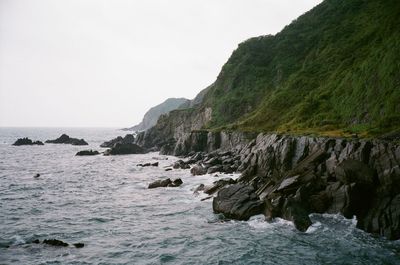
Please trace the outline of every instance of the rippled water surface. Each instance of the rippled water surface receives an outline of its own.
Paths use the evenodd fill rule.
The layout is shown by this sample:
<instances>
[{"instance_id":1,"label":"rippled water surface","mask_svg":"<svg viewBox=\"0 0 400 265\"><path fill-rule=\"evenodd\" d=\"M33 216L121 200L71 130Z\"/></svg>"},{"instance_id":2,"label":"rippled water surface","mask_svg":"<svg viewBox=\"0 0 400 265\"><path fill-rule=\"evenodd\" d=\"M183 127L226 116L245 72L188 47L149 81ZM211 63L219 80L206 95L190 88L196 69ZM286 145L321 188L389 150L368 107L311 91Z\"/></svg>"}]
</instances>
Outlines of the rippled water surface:
<instances>
[{"instance_id":1,"label":"rippled water surface","mask_svg":"<svg viewBox=\"0 0 400 265\"><path fill-rule=\"evenodd\" d=\"M75 157L75 152L85 149L104 150L98 146L104 141L125 133L111 129L92 129L0 128L0 264L400 264L400 242L375 238L355 228L356 220L347 220L337 215L312 215L313 224L306 233L297 232L291 223L278 219L271 223L265 222L262 216L256 216L247 222L231 221L222 221L220 216L213 214L210 200L201 202L202 195L194 197L193 189L201 183L211 183L219 178L209 175L192 177L188 170L176 170L165 172L163 168L178 159L153 153L142 155ZM72 137L83 138L89 142L89 147L48 144L44 146L27 146L15 147L10 145L19 137L28 137L35 140L55 139L62 133L67 133ZM28 244L32 239L56 238L69 243L83 242L84 248L78 249L71 247L59 248L37 244ZM178 188L146 189L149 182L165 177L182 178L184 184ZM139 163L160 161L160 167L143 168L135 166ZM42 174L38 180L32 177L37 173Z\"/></svg>"}]
</instances>

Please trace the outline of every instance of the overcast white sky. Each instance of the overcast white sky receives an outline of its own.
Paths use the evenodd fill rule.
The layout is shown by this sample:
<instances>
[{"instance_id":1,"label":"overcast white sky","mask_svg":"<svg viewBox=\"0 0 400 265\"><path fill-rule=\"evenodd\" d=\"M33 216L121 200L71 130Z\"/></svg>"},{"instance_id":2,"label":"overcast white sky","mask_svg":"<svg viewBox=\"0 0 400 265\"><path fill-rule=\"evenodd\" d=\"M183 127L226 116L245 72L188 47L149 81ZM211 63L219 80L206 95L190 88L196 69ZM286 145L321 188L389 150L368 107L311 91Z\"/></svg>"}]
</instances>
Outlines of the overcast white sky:
<instances>
[{"instance_id":1,"label":"overcast white sky","mask_svg":"<svg viewBox=\"0 0 400 265\"><path fill-rule=\"evenodd\" d=\"M84 127L99 126L124 127L133 125L140 121L146 111L169 97L182 97L193 98L197 93L215 80L222 66L239 43L251 37L276 33L300 15L317 5L321 0L136 0L0 0L0 126L80 126Z\"/></svg>"}]
</instances>

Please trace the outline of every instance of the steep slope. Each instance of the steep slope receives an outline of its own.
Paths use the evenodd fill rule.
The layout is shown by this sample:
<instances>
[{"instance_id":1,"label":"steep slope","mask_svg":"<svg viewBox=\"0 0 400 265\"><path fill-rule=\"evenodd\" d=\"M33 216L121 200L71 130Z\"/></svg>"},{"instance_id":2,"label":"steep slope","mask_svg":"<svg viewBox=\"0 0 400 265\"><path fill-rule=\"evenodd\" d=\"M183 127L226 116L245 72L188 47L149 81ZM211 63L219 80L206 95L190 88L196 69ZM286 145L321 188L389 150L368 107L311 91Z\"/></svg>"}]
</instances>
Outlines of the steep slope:
<instances>
[{"instance_id":1,"label":"steep slope","mask_svg":"<svg viewBox=\"0 0 400 265\"><path fill-rule=\"evenodd\" d=\"M212 120L206 127L211 128L227 127L235 129L255 131L308 132L333 134L360 133L366 136L380 134L400 128L400 26L400 2L393 0L327 0L299 18L275 36L264 36L248 40L241 44L224 66L213 88L207 95L204 104L212 108Z\"/></svg>"},{"instance_id":2,"label":"steep slope","mask_svg":"<svg viewBox=\"0 0 400 265\"><path fill-rule=\"evenodd\" d=\"M146 112L141 123L130 128L130 130L139 131L143 131L148 129L155 125L160 116L178 108L183 104L187 104L191 101L190 100L183 98L169 98L162 103L152 108Z\"/></svg>"}]
</instances>

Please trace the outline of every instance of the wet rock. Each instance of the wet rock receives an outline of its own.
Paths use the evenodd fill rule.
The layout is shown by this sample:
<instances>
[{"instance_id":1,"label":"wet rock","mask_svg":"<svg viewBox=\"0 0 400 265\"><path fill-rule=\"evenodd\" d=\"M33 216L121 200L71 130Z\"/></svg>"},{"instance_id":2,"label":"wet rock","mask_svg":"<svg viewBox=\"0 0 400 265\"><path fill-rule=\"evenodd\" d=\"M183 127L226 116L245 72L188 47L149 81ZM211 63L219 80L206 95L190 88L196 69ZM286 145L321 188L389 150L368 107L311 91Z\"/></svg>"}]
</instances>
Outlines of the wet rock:
<instances>
[{"instance_id":1,"label":"wet rock","mask_svg":"<svg viewBox=\"0 0 400 265\"><path fill-rule=\"evenodd\" d=\"M44 145L43 142L39 141L32 141L31 139L27 138L18 138L20 139L16 139L18 140L12 144L15 146L30 145Z\"/></svg>"},{"instance_id":2,"label":"wet rock","mask_svg":"<svg viewBox=\"0 0 400 265\"><path fill-rule=\"evenodd\" d=\"M211 195L213 194L220 189L225 186L228 185L236 183L236 181L231 178L226 178L218 180L212 183L214 184L210 186L206 186L204 189L204 193Z\"/></svg>"},{"instance_id":3,"label":"wet rock","mask_svg":"<svg viewBox=\"0 0 400 265\"><path fill-rule=\"evenodd\" d=\"M170 168L166 168L165 171L172 171L174 169Z\"/></svg>"},{"instance_id":4,"label":"wet rock","mask_svg":"<svg viewBox=\"0 0 400 265\"><path fill-rule=\"evenodd\" d=\"M32 243L37 244L41 243L40 242L40 240L38 239L36 239L32 241Z\"/></svg>"},{"instance_id":5,"label":"wet rock","mask_svg":"<svg viewBox=\"0 0 400 265\"><path fill-rule=\"evenodd\" d=\"M166 178L168 179L153 181L155 182L150 183L148 187L150 189L162 187L178 187L183 184L183 182L180 178L176 179L173 181L172 182L170 178Z\"/></svg>"},{"instance_id":6,"label":"wet rock","mask_svg":"<svg viewBox=\"0 0 400 265\"><path fill-rule=\"evenodd\" d=\"M77 248L83 248L84 247L84 243L74 243L73 245Z\"/></svg>"},{"instance_id":7,"label":"wet rock","mask_svg":"<svg viewBox=\"0 0 400 265\"><path fill-rule=\"evenodd\" d=\"M54 239L45 239L43 242L43 244L47 244L53 246L62 247L66 247L70 244L64 242L60 240Z\"/></svg>"},{"instance_id":8,"label":"wet rock","mask_svg":"<svg viewBox=\"0 0 400 265\"><path fill-rule=\"evenodd\" d=\"M200 165L194 165L191 169L190 171L192 175L196 176L197 175L203 175L207 173L207 168L204 167Z\"/></svg>"},{"instance_id":9,"label":"wet rock","mask_svg":"<svg viewBox=\"0 0 400 265\"><path fill-rule=\"evenodd\" d=\"M172 184L172 182L170 178L167 179L154 181L148 185L148 189L150 189L162 187L166 187L171 184Z\"/></svg>"},{"instance_id":10,"label":"wet rock","mask_svg":"<svg viewBox=\"0 0 400 265\"><path fill-rule=\"evenodd\" d=\"M78 152L77 151L76 156L88 156L99 155L100 153L98 151L94 150L83 150Z\"/></svg>"},{"instance_id":11,"label":"wet rock","mask_svg":"<svg viewBox=\"0 0 400 265\"><path fill-rule=\"evenodd\" d=\"M251 186L241 183L231 185L220 190L217 195L213 200L213 209L215 213L223 213L225 217L240 220L248 220L251 216L263 213L264 207L264 202L259 199L255 192L255 189Z\"/></svg>"},{"instance_id":12,"label":"wet rock","mask_svg":"<svg viewBox=\"0 0 400 265\"><path fill-rule=\"evenodd\" d=\"M173 179L172 183L168 184L168 187L178 187L182 185L183 183L183 181L179 178L174 180Z\"/></svg>"},{"instance_id":13,"label":"wet rock","mask_svg":"<svg viewBox=\"0 0 400 265\"><path fill-rule=\"evenodd\" d=\"M141 164L137 164L137 166L143 167L147 167L151 166L156 167L159 165L159 162L154 162L156 163L149 163Z\"/></svg>"},{"instance_id":14,"label":"wet rock","mask_svg":"<svg viewBox=\"0 0 400 265\"><path fill-rule=\"evenodd\" d=\"M207 169L207 174L210 174L223 171L223 166L221 165L218 165L210 167Z\"/></svg>"},{"instance_id":15,"label":"wet rock","mask_svg":"<svg viewBox=\"0 0 400 265\"><path fill-rule=\"evenodd\" d=\"M63 144L80 145L88 145L88 143L83 139L72 138L65 134L62 134L60 137L54 140L47 140L46 143Z\"/></svg>"},{"instance_id":16,"label":"wet rock","mask_svg":"<svg viewBox=\"0 0 400 265\"><path fill-rule=\"evenodd\" d=\"M40 174L38 173L33 176L35 178L39 178L40 176Z\"/></svg>"},{"instance_id":17,"label":"wet rock","mask_svg":"<svg viewBox=\"0 0 400 265\"><path fill-rule=\"evenodd\" d=\"M189 165L182 160L177 160L179 161L174 162L173 167L175 169L189 169L190 167Z\"/></svg>"},{"instance_id":18,"label":"wet rock","mask_svg":"<svg viewBox=\"0 0 400 265\"><path fill-rule=\"evenodd\" d=\"M202 192L205 188L205 185L204 184L200 184L194 191L193 193L196 195L198 195L201 190Z\"/></svg>"},{"instance_id":19,"label":"wet rock","mask_svg":"<svg viewBox=\"0 0 400 265\"><path fill-rule=\"evenodd\" d=\"M118 155L137 154L142 154L146 153L146 150L136 144L131 143L127 144L117 143L110 149L106 150L105 155Z\"/></svg>"},{"instance_id":20,"label":"wet rock","mask_svg":"<svg viewBox=\"0 0 400 265\"><path fill-rule=\"evenodd\" d=\"M300 203L295 201L294 199L288 198L285 202L282 208L282 212L281 214L284 219L288 220L293 222L296 228L300 231L305 232L312 223L309 217L309 213L304 206Z\"/></svg>"}]
</instances>

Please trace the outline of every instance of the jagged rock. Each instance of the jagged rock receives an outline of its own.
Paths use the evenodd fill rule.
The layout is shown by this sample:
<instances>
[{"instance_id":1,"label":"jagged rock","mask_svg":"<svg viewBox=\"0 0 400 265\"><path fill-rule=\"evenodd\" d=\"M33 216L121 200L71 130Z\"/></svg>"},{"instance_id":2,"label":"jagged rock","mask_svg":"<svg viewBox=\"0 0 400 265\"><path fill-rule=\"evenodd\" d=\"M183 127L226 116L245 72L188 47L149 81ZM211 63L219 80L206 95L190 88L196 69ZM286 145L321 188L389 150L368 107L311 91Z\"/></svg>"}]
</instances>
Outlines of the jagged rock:
<instances>
[{"instance_id":1,"label":"jagged rock","mask_svg":"<svg viewBox=\"0 0 400 265\"><path fill-rule=\"evenodd\" d=\"M191 167L182 160L180 160L176 161L173 165L173 168L176 169L188 169Z\"/></svg>"},{"instance_id":2,"label":"jagged rock","mask_svg":"<svg viewBox=\"0 0 400 265\"><path fill-rule=\"evenodd\" d=\"M223 166L221 165L218 165L210 167L207 169L207 174L210 174L223 171Z\"/></svg>"},{"instance_id":3,"label":"jagged rock","mask_svg":"<svg viewBox=\"0 0 400 265\"><path fill-rule=\"evenodd\" d=\"M117 143L126 144L130 144L134 143L135 139L133 135L132 134L128 134L123 137L119 136L109 141L107 141L101 144L100 147L107 148L111 148Z\"/></svg>"},{"instance_id":4,"label":"jagged rock","mask_svg":"<svg viewBox=\"0 0 400 265\"><path fill-rule=\"evenodd\" d=\"M255 192L254 188L248 185L241 183L231 185L220 190L217 195L213 200L213 209L215 213L223 213L227 218L231 218L239 220L248 220L251 216L263 213L264 207L264 202L259 199Z\"/></svg>"},{"instance_id":5,"label":"jagged rock","mask_svg":"<svg viewBox=\"0 0 400 265\"><path fill-rule=\"evenodd\" d=\"M54 239L45 239L43 242L43 244L47 244L53 246L62 247L66 247L70 244L64 242L60 240Z\"/></svg>"},{"instance_id":6,"label":"jagged rock","mask_svg":"<svg viewBox=\"0 0 400 265\"><path fill-rule=\"evenodd\" d=\"M178 187L183 184L183 182L180 178L176 179L173 181L172 182L170 178L169 178L162 180L158 180L153 182L149 184L148 189L150 189L162 187Z\"/></svg>"},{"instance_id":7,"label":"jagged rock","mask_svg":"<svg viewBox=\"0 0 400 265\"><path fill-rule=\"evenodd\" d=\"M236 183L236 181L231 178L224 178L226 179L221 179L214 182L213 181L213 185L204 187L204 189L203 187L204 193L211 195L213 194L220 189L225 186L228 185Z\"/></svg>"},{"instance_id":8,"label":"jagged rock","mask_svg":"<svg viewBox=\"0 0 400 265\"><path fill-rule=\"evenodd\" d=\"M177 180L176 178L173 182L172 180L172 183L168 184L168 187L178 187L182 185L183 183L183 182L179 177Z\"/></svg>"},{"instance_id":9,"label":"jagged rock","mask_svg":"<svg viewBox=\"0 0 400 265\"><path fill-rule=\"evenodd\" d=\"M107 155L117 155L136 154L141 154L146 153L146 150L136 144L129 143L129 144L116 143L111 149L106 150L104 154Z\"/></svg>"},{"instance_id":10,"label":"jagged rock","mask_svg":"<svg viewBox=\"0 0 400 265\"><path fill-rule=\"evenodd\" d=\"M203 175L207 173L207 169L204 167L200 165L194 165L191 169L190 171L192 175L196 176L197 175Z\"/></svg>"},{"instance_id":11,"label":"jagged rock","mask_svg":"<svg viewBox=\"0 0 400 265\"><path fill-rule=\"evenodd\" d=\"M155 181L149 184L148 189L150 189L162 187L166 187L171 184L172 184L172 182L170 178L162 180L159 180Z\"/></svg>"},{"instance_id":12,"label":"jagged rock","mask_svg":"<svg viewBox=\"0 0 400 265\"><path fill-rule=\"evenodd\" d=\"M88 156L99 155L100 153L98 151L94 150L82 150L84 151L80 151L76 153L76 156Z\"/></svg>"},{"instance_id":13,"label":"jagged rock","mask_svg":"<svg viewBox=\"0 0 400 265\"><path fill-rule=\"evenodd\" d=\"M73 245L77 248L83 248L84 247L84 243L74 243Z\"/></svg>"},{"instance_id":14,"label":"jagged rock","mask_svg":"<svg viewBox=\"0 0 400 265\"><path fill-rule=\"evenodd\" d=\"M312 223L309 217L309 213L302 204L290 198L287 198L282 207L282 211L281 216L285 219L293 222L296 228L300 231L305 232Z\"/></svg>"},{"instance_id":15,"label":"jagged rock","mask_svg":"<svg viewBox=\"0 0 400 265\"><path fill-rule=\"evenodd\" d=\"M31 139L24 137L26 138L21 138L17 139L17 141L13 143L14 146L31 145L44 145L43 142L39 141L32 141Z\"/></svg>"},{"instance_id":16,"label":"jagged rock","mask_svg":"<svg viewBox=\"0 0 400 265\"><path fill-rule=\"evenodd\" d=\"M373 185L376 181L375 175L374 171L365 164L359 161L350 159L346 159L339 164L335 169L335 174L337 179L343 183L348 184L357 182L358 183L362 183L368 185Z\"/></svg>"},{"instance_id":17,"label":"jagged rock","mask_svg":"<svg viewBox=\"0 0 400 265\"><path fill-rule=\"evenodd\" d=\"M62 134L60 137L54 140L47 140L46 143L63 144L80 145L88 145L88 143L83 139L72 138L65 134Z\"/></svg>"}]
</instances>

